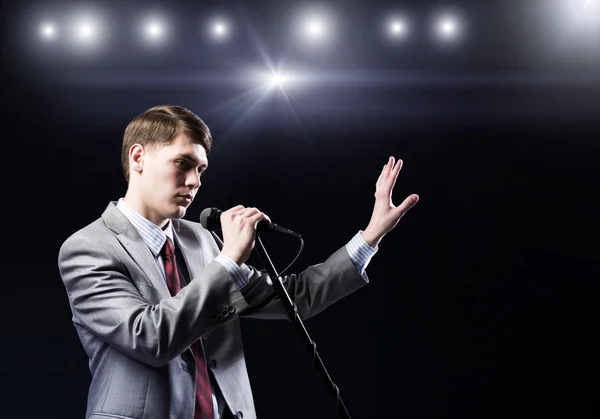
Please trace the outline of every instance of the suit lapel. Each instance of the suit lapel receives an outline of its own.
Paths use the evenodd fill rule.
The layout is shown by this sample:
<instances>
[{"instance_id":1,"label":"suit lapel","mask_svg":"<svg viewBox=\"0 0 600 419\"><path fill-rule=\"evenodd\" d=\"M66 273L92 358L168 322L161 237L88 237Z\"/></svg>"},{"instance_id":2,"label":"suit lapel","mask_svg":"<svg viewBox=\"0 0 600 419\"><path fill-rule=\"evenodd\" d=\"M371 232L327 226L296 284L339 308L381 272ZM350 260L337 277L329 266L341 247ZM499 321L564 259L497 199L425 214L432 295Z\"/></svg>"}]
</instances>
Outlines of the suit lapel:
<instances>
[{"instance_id":1,"label":"suit lapel","mask_svg":"<svg viewBox=\"0 0 600 419\"><path fill-rule=\"evenodd\" d=\"M170 293L157 264L156 260L147 245L139 235L133 226L117 237L136 264L140 267L153 287L159 291L161 297L170 297Z\"/></svg>"},{"instance_id":2,"label":"suit lapel","mask_svg":"<svg viewBox=\"0 0 600 419\"><path fill-rule=\"evenodd\" d=\"M133 260L141 269L150 283L159 293L161 297L169 297L170 293L160 271L157 263L152 253L135 228L116 206L116 202L111 202L102 217L105 220L107 227L116 233L116 237Z\"/></svg>"}]
</instances>

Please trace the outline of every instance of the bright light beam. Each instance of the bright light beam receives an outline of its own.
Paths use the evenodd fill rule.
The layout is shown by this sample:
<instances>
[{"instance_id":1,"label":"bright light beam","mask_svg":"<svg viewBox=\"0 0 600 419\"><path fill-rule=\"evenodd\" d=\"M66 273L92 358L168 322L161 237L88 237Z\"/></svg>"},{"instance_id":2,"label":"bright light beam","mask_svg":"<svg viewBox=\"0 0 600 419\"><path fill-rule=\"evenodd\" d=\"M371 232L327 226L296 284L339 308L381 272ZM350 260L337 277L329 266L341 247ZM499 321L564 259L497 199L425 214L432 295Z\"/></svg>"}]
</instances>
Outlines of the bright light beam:
<instances>
[{"instance_id":1,"label":"bright light beam","mask_svg":"<svg viewBox=\"0 0 600 419\"><path fill-rule=\"evenodd\" d=\"M278 87L282 88L283 87L283 83L285 79L283 76L278 73L273 73L270 77L270 83L271 87Z\"/></svg>"},{"instance_id":2,"label":"bright light beam","mask_svg":"<svg viewBox=\"0 0 600 419\"><path fill-rule=\"evenodd\" d=\"M306 36L312 39L317 39L321 38L325 36L327 32L325 23L321 20L317 18L313 18L306 22L305 23L305 30Z\"/></svg>"},{"instance_id":3,"label":"bright light beam","mask_svg":"<svg viewBox=\"0 0 600 419\"><path fill-rule=\"evenodd\" d=\"M385 21L383 29L385 36L389 39L393 41L397 41L403 39L407 37L410 31L410 26L407 18L403 16L399 16L395 15L397 16L390 17Z\"/></svg>"},{"instance_id":4,"label":"bright light beam","mask_svg":"<svg viewBox=\"0 0 600 419\"><path fill-rule=\"evenodd\" d=\"M151 39L157 39L164 35L164 28L161 22L149 22L146 29L147 36Z\"/></svg>"},{"instance_id":5,"label":"bright light beam","mask_svg":"<svg viewBox=\"0 0 600 419\"><path fill-rule=\"evenodd\" d=\"M450 16L446 16L448 17L441 18L439 22L438 21L438 26L437 31L441 38L446 39L453 39L457 35L458 31L458 24L455 19Z\"/></svg>"},{"instance_id":6,"label":"bright light beam","mask_svg":"<svg viewBox=\"0 0 600 419\"><path fill-rule=\"evenodd\" d=\"M170 32L169 25L166 19L155 16L149 17L143 19L140 32L143 42L152 46L165 45L170 37Z\"/></svg>"},{"instance_id":7,"label":"bright light beam","mask_svg":"<svg viewBox=\"0 0 600 419\"><path fill-rule=\"evenodd\" d=\"M82 21L77 24L76 34L78 38L81 42L91 42L97 33L97 27L93 22L89 21Z\"/></svg>"},{"instance_id":8,"label":"bright light beam","mask_svg":"<svg viewBox=\"0 0 600 419\"><path fill-rule=\"evenodd\" d=\"M102 37L101 25L98 19L93 17L91 13L75 18L71 25L71 35L73 44L81 48L90 49L99 45L101 41Z\"/></svg>"},{"instance_id":9,"label":"bright light beam","mask_svg":"<svg viewBox=\"0 0 600 419\"><path fill-rule=\"evenodd\" d=\"M336 20L331 12L322 7L317 8L304 9L293 16L292 25L293 25L295 34L301 42L306 43L310 48L321 47L330 44L334 41L335 34Z\"/></svg>"},{"instance_id":10,"label":"bright light beam","mask_svg":"<svg viewBox=\"0 0 600 419\"><path fill-rule=\"evenodd\" d=\"M40 27L40 28L39 32L41 37L46 40L52 40L56 38L57 34L57 28L55 24L51 22L44 22Z\"/></svg>"},{"instance_id":11,"label":"bright light beam","mask_svg":"<svg viewBox=\"0 0 600 419\"><path fill-rule=\"evenodd\" d=\"M464 23L457 14L445 12L447 13L441 13L436 16L433 22L433 29L436 39L446 45L450 44L454 44L461 40L464 35Z\"/></svg>"},{"instance_id":12,"label":"bright light beam","mask_svg":"<svg viewBox=\"0 0 600 419\"><path fill-rule=\"evenodd\" d=\"M212 38L217 41L224 41L230 38L232 30L231 26L227 20L221 19L216 19L209 25L209 33Z\"/></svg>"}]
</instances>

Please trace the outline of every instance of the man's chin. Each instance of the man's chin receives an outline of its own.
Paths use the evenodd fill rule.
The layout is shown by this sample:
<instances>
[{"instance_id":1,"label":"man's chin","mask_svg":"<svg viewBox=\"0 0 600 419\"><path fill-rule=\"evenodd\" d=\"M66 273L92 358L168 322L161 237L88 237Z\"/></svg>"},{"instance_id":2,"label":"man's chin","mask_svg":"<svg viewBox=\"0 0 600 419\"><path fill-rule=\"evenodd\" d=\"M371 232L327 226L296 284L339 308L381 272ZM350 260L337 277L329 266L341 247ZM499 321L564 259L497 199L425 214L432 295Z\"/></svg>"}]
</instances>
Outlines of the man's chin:
<instances>
[{"instance_id":1,"label":"man's chin","mask_svg":"<svg viewBox=\"0 0 600 419\"><path fill-rule=\"evenodd\" d=\"M180 206L178 210L174 215L174 218L183 218L186 214L187 209L186 207L182 207Z\"/></svg>"},{"instance_id":2,"label":"man's chin","mask_svg":"<svg viewBox=\"0 0 600 419\"><path fill-rule=\"evenodd\" d=\"M169 217L171 219L179 219L184 217L186 213L188 207L180 205L176 205L170 212Z\"/></svg>"}]
</instances>

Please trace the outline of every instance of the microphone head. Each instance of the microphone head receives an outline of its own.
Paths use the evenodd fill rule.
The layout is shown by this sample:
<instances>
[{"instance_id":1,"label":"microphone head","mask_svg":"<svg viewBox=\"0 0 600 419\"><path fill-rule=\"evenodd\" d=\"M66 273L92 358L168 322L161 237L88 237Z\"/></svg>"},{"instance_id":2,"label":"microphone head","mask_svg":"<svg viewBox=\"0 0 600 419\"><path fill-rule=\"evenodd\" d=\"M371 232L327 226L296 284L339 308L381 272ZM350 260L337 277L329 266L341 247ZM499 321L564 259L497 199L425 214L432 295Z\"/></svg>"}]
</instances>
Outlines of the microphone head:
<instances>
[{"instance_id":1,"label":"microphone head","mask_svg":"<svg viewBox=\"0 0 600 419\"><path fill-rule=\"evenodd\" d=\"M206 208L201 212L200 217L200 224L206 229L210 231L219 230L221 229L220 220L220 216L222 211L214 207L209 207L211 208Z\"/></svg>"}]
</instances>

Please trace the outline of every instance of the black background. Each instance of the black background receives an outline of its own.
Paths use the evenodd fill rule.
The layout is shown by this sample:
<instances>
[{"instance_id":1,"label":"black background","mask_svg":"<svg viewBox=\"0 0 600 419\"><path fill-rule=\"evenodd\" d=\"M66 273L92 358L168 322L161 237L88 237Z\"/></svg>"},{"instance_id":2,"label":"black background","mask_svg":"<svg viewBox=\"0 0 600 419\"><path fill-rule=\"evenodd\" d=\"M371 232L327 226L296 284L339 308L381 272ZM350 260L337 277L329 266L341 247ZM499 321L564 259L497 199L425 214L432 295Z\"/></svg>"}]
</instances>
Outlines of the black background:
<instances>
[{"instance_id":1,"label":"black background","mask_svg":"<svg viewBox=\"0 0 600 419\"><path fill-rule=\"evenodd\" d=\"M215 140L208 173L186 219L196 220L204 207L257 206L278 223L303 234L305 246L292 271L323 260L368 224L373 202L374 184L389 155L405 160L394 193L395 204L414 192L422 199L383 240L367 271L372 282L305 324L352 418L467 418L598 417L598 303L599 287L597 201L600 141L600 22L584 33L556 8L557 2L454 2L470 26L461 44L449 49L436 45L423 28L437 2L328 2L338 15L340 32L333 46L320 52L294 47L287 34L295 2L221 2L244 24L227 48L193 38L192 24L181 24L175 45L161 55L128 44L124 23L142 4L101 3L117 17L112 33L123 38L98 57L85 58L40 45L30 31L41 9L68 10L74 3L1 2L2 23L3 257L2 418L54 417L84 417L89 379L87 360L71 323L68 303L57 267L58 248L70 234L100 216L109 201L124 195L126 186L120 167L121 134L131 117L151 106L170 102L188 107L209 123ZM288 322L243 320L247 360L259 418L335 418L335 403L311 368L310 358ZM238 75L245 65L264 65L255 40L273 57L282 57L317 74L332 74L331 79L305 88L294 86L289 106L280 91L268 95L243 118L251 103L238 83L200 82L200 75ZM417 29L404 45L387 44L373 27L383 12L398 5L411 13ZM298 243L274 236L263 241L280 271L294 257ZM180 20L216 9L216 3L163 3ZM339 74L361 74L360 80L343 78Z\"/></svg>"}]
</instances>

